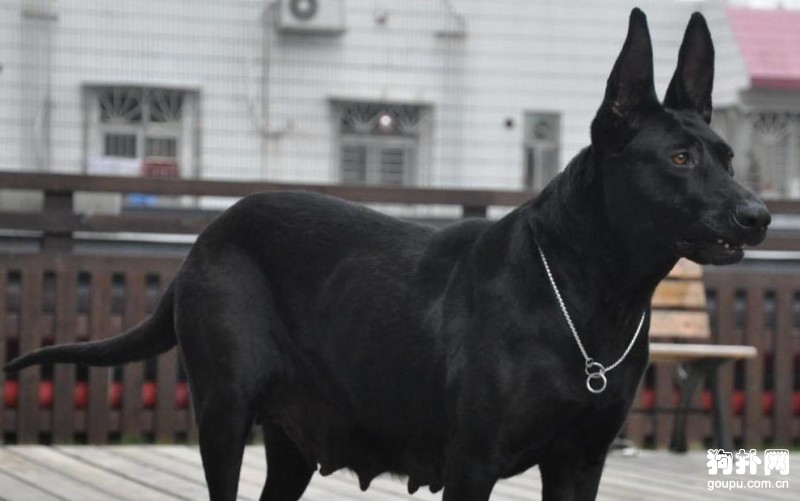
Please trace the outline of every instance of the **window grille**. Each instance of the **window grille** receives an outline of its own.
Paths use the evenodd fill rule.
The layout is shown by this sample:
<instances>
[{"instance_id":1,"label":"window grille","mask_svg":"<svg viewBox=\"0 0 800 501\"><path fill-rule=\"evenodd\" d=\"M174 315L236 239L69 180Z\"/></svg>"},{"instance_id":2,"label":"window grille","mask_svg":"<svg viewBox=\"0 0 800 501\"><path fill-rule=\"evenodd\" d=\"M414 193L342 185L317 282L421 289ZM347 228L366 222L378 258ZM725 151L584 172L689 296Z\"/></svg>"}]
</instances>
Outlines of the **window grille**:
<instances>
[{"instance_id":1,"label":"window grille","mask_svg":"<svg viewBox=\"0 0 800 501\"><path fill-rule=\"evenodd\" d=\"M173 138L160 138L146 137L146 144L145 153L146 157L173 159L177 160L177 139Z\"/></svg>"},{"instance_id":2,"label":"window grille","mask_svg":"<svg viewBox=\"0 0 800 501\"><path fill-rule=\"evenodd\" d=\"M343 145L341 149L341 181L345 184L362 184L366 181L367 173L367 146L359 144L352 145Z\"/></svg>"},{"instance_id":3,"label":"window grille","mask_svg":"<svg viewBox=\"0 0 800 501\"><path fill-rule=\"evenodd\" d=\"M98 97L101 122L115 124L133 124L142 122L143 96L143 89L136 89L119 87L101 89L98 93Z\"/></svg>"},{"instance_id":4,"label":"window grille","mask_svg":"<svg viewBox=\"0 0 800 501\"><path fill-rule=\"evenodd\" d=\"M339 163L339 180L345 184L396 185L413 185L417 175L417 167L420 145L420 137L423 133L428 111L424 106L375 103L336 103L338 115Z\"/></svg>"},{"instance_id":5,"label":"window grille","mask_svg":"<svg viewBox=\"0 0 800 501\"><path fill-rule=\"evenodd\" d=\"M137 150L136 146L137 136L134 134L124 134L108 133L104 135L104 143L103 154L107 157L132 158L137 158Z\"/></svg>"},{"instance_id":6,"label":"window grille","mask_svg":"<svg viewBox=\"0 0 800 501\"><path fill-rule=\"evenodd\" d=\"M724 108L716 111L712 125L731 146L736 154L734 161L734 170L738 179L766 198L800 198L800 112L775 111L775 108L747 111L736 108Z\"/></svg>"}]
</instances>

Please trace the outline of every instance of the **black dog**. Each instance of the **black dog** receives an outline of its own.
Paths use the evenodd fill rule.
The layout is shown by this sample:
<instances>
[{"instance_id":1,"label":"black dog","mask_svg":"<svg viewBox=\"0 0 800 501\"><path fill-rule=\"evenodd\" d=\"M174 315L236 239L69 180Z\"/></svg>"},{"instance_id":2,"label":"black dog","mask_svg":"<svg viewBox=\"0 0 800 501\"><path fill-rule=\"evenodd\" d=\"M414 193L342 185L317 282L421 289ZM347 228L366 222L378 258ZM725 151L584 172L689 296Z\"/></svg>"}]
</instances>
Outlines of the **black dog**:
<instances>
[{"instance_id":1,"label":"black dog","mask_svg":"<svg viewBox=\"0 0 800 501\"><path fill-rule=\"evenodd\" d=\"M662 106L655 96L651 43L644 13L632 11L628 35L608 81L605 97L591 126L591 142L541 194L496 223L470 219L439 230L392 218L344 201L304 193L270 193L247 197L225 212L201 234L153 316L135 328L110 340L45 348L9 363L7 371L39 363L73 362L94 365L114 365L153 356L177 344L189 374L205 472L212 501L235 499L245 437L254 421L263 425L269 470L262 500L298 500L318 465L323 475L344 467L355 471L364 490L378 473L389 472L408 476L410 492L424 485L444 490L444 501L488 500L495 482L539 464L546 499L594 499L608 447L622 425L648 359L648 312L653 289L682 255L700 263L728 264L742 259L742 245L762 242L771 217L762 202L732 179L732 149L709 128L714 52L707 26L700 13L692 16L681 48L678 65ZM569 313L586 353L586 360L564 317ZM554 285L550 283L544 257L548 257ZM555 293L556 285L564 299L563 309Z\"/></svg>"}]
</instances>

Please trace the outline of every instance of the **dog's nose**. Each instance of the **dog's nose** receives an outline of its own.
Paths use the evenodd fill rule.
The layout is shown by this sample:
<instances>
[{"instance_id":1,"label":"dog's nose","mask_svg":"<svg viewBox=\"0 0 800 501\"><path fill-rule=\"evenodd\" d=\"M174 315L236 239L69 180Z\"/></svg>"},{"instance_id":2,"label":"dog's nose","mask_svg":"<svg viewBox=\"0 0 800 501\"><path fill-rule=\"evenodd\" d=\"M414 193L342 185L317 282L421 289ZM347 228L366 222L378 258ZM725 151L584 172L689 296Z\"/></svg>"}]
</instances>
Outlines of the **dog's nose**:
<instances>
[{"instance_id":1,"label":"dog's nose","mask_svg":"<svg viewBox=\"0 0 800 501\"><path fill-rule=\"evenodd\" d=\"M748 201L736 207L734 211L734 218L737 224L748 230L763 230L767 228L771 222L771 214L762 202Z\"/></svg>"}]
</instances>

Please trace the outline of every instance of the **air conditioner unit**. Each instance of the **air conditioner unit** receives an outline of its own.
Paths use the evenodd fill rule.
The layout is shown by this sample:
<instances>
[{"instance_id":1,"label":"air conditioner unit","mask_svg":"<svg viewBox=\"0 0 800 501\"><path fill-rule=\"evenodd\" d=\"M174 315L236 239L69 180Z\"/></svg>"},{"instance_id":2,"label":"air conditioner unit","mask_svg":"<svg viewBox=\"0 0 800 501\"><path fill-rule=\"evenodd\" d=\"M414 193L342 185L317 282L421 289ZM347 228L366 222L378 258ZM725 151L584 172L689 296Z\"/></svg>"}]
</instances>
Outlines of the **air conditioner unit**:
<instances>
[{"instance_id":1,"label":"air conditioner unit","mask_svg":"<svg viewBox=\"0 0 800 501\"><path fill-rule=\"evenodd\" d=\"M337 35L345 32L344 11L344 0L280 0L280 8L278 18L278 28L281 32L317 35Z\"/></svg>"}]
</instances>

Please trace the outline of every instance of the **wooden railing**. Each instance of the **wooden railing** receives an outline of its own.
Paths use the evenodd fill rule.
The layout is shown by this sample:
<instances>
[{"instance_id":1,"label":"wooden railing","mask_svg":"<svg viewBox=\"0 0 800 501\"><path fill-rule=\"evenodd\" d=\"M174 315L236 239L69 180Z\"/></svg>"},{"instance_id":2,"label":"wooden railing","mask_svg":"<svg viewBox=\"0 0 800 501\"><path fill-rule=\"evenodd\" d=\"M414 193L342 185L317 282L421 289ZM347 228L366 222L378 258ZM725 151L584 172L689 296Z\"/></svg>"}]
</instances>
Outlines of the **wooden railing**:
<instances>
[{"instance_id":1,"label":"wooden railing","mask_svg":"<svg viewBox=\"0 0 800 501\"><path fill-rule=\"evenodd\" d=\"M172 350L157 359L129 364L110 371L104 368L84 368L66 365L25 370L2 381L2 400L4 412L0 412L0 429L17 441L27 443L42 441L106 443L112 440L138 441L149 440L172 442L185 439L193 431L185 379L179 372L176 351ZM167 257L91 256L50 252L37 254L0 254L0 360L50 344L101 339L134 325L152 312L161 293L171 280L180 263L180 259Z\"/></svg>"},{"instance_id":2,"label":"wooden railing","mask_svg":"<svg viewBox=\"0 0 800 501\"><path fill-rule=\"evenodd\" d=\"M183 179L74 175L20 172L0 172L0 189L20 189L41 191L44 196L43 210L39 212L0 211L0 229L36 230L43 232L43 249L70 250L70 235L75 232L116 232L186 234L197 234L214 217L215 213L191 211L170 211L162 213L136 211L117 214L79 214L74 212L74 197L77 192L126 194L141 193L166 196L231 197L237 198L259 192L283 190L297 190L323 193L356 202L390 204L459 206L463 217L486 217L489 206L510 207L519 205L533 196L532 192L516 191L360 186L259 182L217 181ZM759 248L763 250L800 250L800 231L773 230ZM768 208L775 214L800 215L800 201L790 200L767 201Z\"/></svg>"},{"instance_id":3,"label":"wooden railing","mask_svg":"<svg viewBox=\"0 0 800 501\"><path fill-rule=\"evenodd\" d=\"M448 205L460 207L464 217L485 217L490 206L517 206L530 197L531 193L512 191L494 191L393 187L377 187L257 182L207 181L183 179L174 179L0 172L0 189L40 190L44 195L43 212L0 212L0 228L44 231L43 249L69 250L69 235L75 232L130 232L184 234L197 234L215 214L173 211L166 214L149 213L93 214L75 214L74 209L74 196L76 192L131 194L140 193L165 196L226 197L240 197L259 192L283 190L299 190L323 193L357 202L414 205Z\"/></svg>"},{"instance_id":4,"label":"wooden railing","mask_svg":"<svg viewBox=\"0 0 800 501\"><path fill-rule=\"evenodd\" d=\"M780 444L791 447L800 437L800 276L799 271L762 270L737 266L727 267L706 267L704 274L713 338L715 343L754 346L758 351L758 358L723 365L719 370L722 407L729 409L731 431L737 446L762 447L766 444ZM626 435L636 443L660 447L668 447L674 417L672 413L660 411L675 409L679 396L675 368L667 364L656 364L648 368L625 430ZM712 446L713 422L706 413L694 412L689 417L687 438L690 444ZM712 393L707 389L697 395L692 406L695 411L709 411L712 404Z\"/></svg>"},{"instance_id":5,"label":"wooden railing","mask_svg":"<svg viewBox=\"0 0 800 501\"><path fill-rule=\"evenodd\" d=\"M102 254L75 253L73 232L132 232L193 234L200 230L214 214L174 211L164 214L149 211L101 215L75 214L73 201L75 192L137 193L225 197L238 197L255 192L282 189L300 189L321 192L361 202L460 206L463 215L485 216L489 206L513 206L532 195L520 192L386 188L103 177L0 172L0 189L22 189L43 191L45 203L41 212L0 212L0 228L40 231L41 253L0 251L0 361L47 344L102 338L118 332L149 314L181 262L175 255L130 256L106 251ZM174 350L157 358L112 369L86 369L67 365L32 369L7 377L0 373L0 428L6 440L21 442L80 442L99 443L135 441L181 442L194 439L195 430L185 378ZM734 439L748 446L792 446L800 437L800 273L788 267L765 273L744 265L704 270L715 341L727 344L752 344L760 350L757 359L722 368L723 395L728 398ZM656 410L675 407L677 396L673 369L664 364L649 369L625 433L638 443L661 447L668 445L672 416ZM690 417L689 442L697 444L710 440L712 422L708 414L696 413ZM771 237L768 248L800 251L800 239L788 233ZM770 202L772 211L800 215L800 202ZM710 408L708 394L699 395L695 407Z\"/></svg>"}]
</instances>

